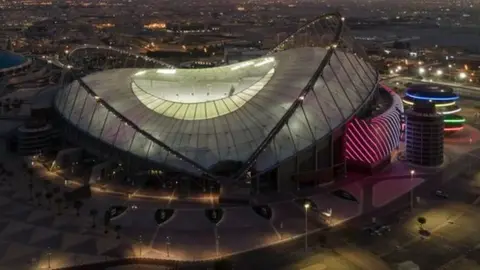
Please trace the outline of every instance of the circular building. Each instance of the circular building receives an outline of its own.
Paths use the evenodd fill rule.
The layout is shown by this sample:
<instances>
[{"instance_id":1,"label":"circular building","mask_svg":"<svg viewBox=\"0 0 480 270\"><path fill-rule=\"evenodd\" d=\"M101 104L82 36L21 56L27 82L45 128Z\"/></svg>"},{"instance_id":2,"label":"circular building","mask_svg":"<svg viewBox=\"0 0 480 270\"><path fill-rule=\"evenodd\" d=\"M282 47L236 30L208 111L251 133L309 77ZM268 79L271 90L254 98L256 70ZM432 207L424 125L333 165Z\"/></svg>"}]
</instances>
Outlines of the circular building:
<instances>
[{"instance_id":1,"label":"circular building","mask_svg":"<svg viewBox=\"0 0 480 270\"><path fill-rule=\"evenodd\" d=\"M11 75L26 70L32 63L31 59L26 58L22 55L16 54L10 51L0 50L0 76Z\"/></svg>"},{"instance_id":2,"label":"circular building","mask_svg":"<svg viewBox=\"0 0 480 270\"><path fill-rule=\"evenodd\" d=\"M435 105L427 101L423 101L417 103L410 109L405 112L405 119L406 129L405 134L406 140L406 155L409 162L416 165L427 166L438 166L443 163L444 143L444 122L441 114L437 113Z\"/></svg>"},{"instance_id":3,"label":"circular building","mask_svg":"<svg viewBox=\"0 0 480 270\"><path fill-rule=\"evenodd\" d=\"M448 133L459 131L464 128L465 118L455 113L461 112L461 109L456 102L460 97L454 92L452 88L435 84L415 84L406 89L403 101L406 106L410 107L419 102L430 102L434 104L437 113L443 115L444 123L444 131Z\"/></svg>"},{"instance_id":4,"label":"circular building","mask_svg":"<svg viewBox=\"0 0 480 270\"><path fill-rule=\"evenodd\" d=\"M58 93L55 102L58 111L65 121L67 137L98 155L115 155L133 168L154 167L211 178L227 175L219 167L232 167L229 179L252 178L268 183L273 188L279 190L289 189L295 179L333 180L334 174L333 168L345 163L344 142L345 125L370 101L377 90L378 74L366 60L366 56L350 36L345 35L343 19L335 14L323 16L304 26L264 57L234 64L210 68L192 69L126 67L100 71L81 77L73 75L77 78Z\"/></svg>"}]
</instances>

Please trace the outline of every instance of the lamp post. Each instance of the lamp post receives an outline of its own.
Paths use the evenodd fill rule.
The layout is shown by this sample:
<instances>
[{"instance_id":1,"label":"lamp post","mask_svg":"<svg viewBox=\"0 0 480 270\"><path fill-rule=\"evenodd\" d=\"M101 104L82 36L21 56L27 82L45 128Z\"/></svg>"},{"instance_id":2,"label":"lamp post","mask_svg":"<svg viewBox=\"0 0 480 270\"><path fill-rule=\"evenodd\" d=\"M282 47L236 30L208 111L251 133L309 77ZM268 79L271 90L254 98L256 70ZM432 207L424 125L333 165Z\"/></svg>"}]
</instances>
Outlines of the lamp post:
<instances>
[{"instance_id":1,"label":"lamp post","mask_svg":"<svg viewBox=\"0 0 480 270\"><path fill-rule=\"evenodd\" d=\"M283 226L283 222L280 222L280 230L279 234L280 236L280 240L282 240L283 236L282 238Z\"/></svg>"},{"instance_id":2,"label":"lamp post","mask_svg":"<svg viewBox=\"0 0 480 270\"><path fill-rule=\"evenodd\" d=\"M218 235L216 235L216 240L215 238L216 242L216 254L218 258L219 255L219 244L220 236Z\"/></svg>"},{"instance_id":3,"label":"lamp post","mask_svg":"<svg viewBox=\"0 0 480 270\"><path fill-rule=\"evenodd\" d=\"M139 237L139 245L140 243L139 248L139 256L142 257L142 243L143 245L142 236L141 234Z\"/></svg>"},{"instance_id":4,"label":"lamp post","mask_svg":"<svg viewBox=\"0 0 480 270\"><path fill-rule=\"evenodd\" d=\"M168 236L166 236L166 247L167 257L171 256L170 255L170 243L171 245L170 237Z\"/></svg>"},{"instance_id":5,"label":"lamp post","mask_svg":"<svg viewBox=\"0 0 480 270\"><path fill-rule=\"evenodd\" d=\"M415 170L411 170L410 173L410 182L411 186L410 191L410 209L413 213L413 190L414 186L413 185L413 177L415 173Z\"/></svg>"},{"instance_id":6,"label":"lamp post","mask_svg":"<svg viewBox=\"0 0 480 270\"><path fill-rule=\"evenodd\" d=\"M310 207L310 203L306 202L304 205L305 213L305 252L307 252L308 248L308 210Z\"/></svg>"},{"instance_id":7,"label":"lamp post","mask_svg":"<svg viewBox=\"0 0 480 270\"><path fill-rule=\"evenodd\" d=\"M48 256L48 269L51 269L51 250L49 246L47 254Z\"/></svg>"},{"instance_id":8,"label":"lamp post","mask_svg":"<svg viewBox=\"0 0 480 270\"><path fill-rule=\"evenodd\" d=\"M469 157L469 165L468 174L470 177L470 175L472 171L472 157ZM469 140L469 144L470 148L471 148L473 140L472 141L472 137L470 137Z\"/></svg>"}]
</instances>

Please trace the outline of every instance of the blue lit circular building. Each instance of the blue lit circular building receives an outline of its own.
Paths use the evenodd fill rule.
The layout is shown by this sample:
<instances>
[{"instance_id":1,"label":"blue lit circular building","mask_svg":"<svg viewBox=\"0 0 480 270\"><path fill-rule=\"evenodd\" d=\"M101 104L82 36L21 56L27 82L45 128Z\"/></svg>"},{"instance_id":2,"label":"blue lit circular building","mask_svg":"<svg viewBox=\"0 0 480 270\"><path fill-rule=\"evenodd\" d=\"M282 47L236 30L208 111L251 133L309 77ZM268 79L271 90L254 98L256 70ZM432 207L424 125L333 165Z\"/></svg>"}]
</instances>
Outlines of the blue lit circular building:
<instances>
[{"instance_id":1,"label":"blue lit circular building","mask_svg":"<svg viewBox=\"0 0 480 270\"><path fill-rule=\"evenodd\" d=\"M457 104L459 97L453 90L452 88L435 84L414 84L407 88L403 100L406 106L410 107L419 102L430 102L434 104L437 113L443 115L444 123L444 132L449 133L459 131L464 128L465 118L456 114L462 110Z\"/></svg>"},{"instance_id":2,"label":"blue lit circular building","mask_svg":"<svg viewBox=\"0 0 480 270\"><path fill-rule=\"evenodd\" d=\"M105 65L101 70L84 76L72 69L74 80L58 93L55 102L57 110L65 122L66 137L99 155L117 157L133 168L151 167L182 172L192 175L214 178L223 175L217 167L235 164L229 179L240 179L247 175L261 178L279 190L288 189L295 178L314 182L331 181L335 176L335 167L345 168L345 138L346 124L356 116L362 108L371 103L377 90L378 74L366 60L366 55L347 32L340 15L335 14L323 16L305 25L265 56L231 65L200 69L178 69L157 61L152 65L153 60L109 47L85 46L70 53L69 58L73 66L98 54ZM120 53L127 55L128 61L110 63L111 55ZM95 71L100 69L92 65L98 62L98 58L87 65Z\"/></svg>"},{"instance_id":3,"label":"blue lit circular building","mask_svg":"<svg viewBox=\"0 0 480 270\"><path fill-rule=\"evenodd\" d=\"M24 70L28 68L31 64L31 60L26 58L22 55L16 54L10 51L0 50L0 76L9 75L11 75Z\"/></svg>"}]
</instances>

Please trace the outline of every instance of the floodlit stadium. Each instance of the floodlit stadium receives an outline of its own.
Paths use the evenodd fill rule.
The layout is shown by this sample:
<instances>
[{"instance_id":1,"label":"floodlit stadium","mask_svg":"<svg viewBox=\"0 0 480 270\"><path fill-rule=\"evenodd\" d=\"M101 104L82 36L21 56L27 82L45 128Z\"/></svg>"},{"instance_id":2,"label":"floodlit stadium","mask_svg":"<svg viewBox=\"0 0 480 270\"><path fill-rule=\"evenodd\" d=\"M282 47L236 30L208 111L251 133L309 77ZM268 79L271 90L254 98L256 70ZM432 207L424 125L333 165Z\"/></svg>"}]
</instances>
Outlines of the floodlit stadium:
<instances>
[{"instance_id":1,"label":"floodlit stadium","mask_svg":"<svg viewBox=\"0 0 480 270\"><path fill-rule=\"evenodd\" d=\"M79 67L85 59L96 59L89 62L90 72L71 70L72 80L58 93L55 101L56 109L65 121L65 133L68 138L97 155L117 158L134 170L153 168L213 179L224 178L234 179L253 178L264 181L277 190L289 189L293 180L327 182L345 171L345 135L348 123L373 102L378 89L378 74L367 61L366 55L349 34L342 17L337 14L328 14L303 26L265 56L236 64L200 69L179 69L165 63L117 49L85 45L71 51L68 57L72 66ZM110 61L112 55L125 55L125 61ZM387 152L396 146L396 142L381 149ZM386 152L377 156L384 159ZM227 173L219 167L229 168ZM363 160L370 163L376 160Z\"/></svg>"}]
</instances>

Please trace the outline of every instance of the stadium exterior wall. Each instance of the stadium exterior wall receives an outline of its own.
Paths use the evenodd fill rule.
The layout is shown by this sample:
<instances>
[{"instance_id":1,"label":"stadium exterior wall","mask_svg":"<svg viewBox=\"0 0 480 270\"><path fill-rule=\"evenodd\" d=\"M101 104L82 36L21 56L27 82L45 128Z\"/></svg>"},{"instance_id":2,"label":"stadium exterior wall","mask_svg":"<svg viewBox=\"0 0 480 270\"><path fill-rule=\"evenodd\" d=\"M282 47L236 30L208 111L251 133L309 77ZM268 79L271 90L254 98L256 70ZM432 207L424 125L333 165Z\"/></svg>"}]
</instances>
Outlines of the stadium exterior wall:
<instances>
[{"instance_id":1,"label":"stadium exterior wall","mask_svg":"<svg viewBox=\"0 0 480 270\"><path fill-rule=\"evenodd\" d=\"M391 106L381 114L370 119L363 119L355 118L347 124L346 141L346 158L349 165L363 167L369 169L373 169L377 166L389 162L392 151L398 148L401 134L401 120L403 112L403 106L401 98L389 88L383 87L384 90L390 93L392 100Z\"/></svg>"},{"instance_id":2,"label":"stadium exterior wall","mask_svg":"<svg viewBox=\"0 0 480 270\"><path fill-rule=\"evenodd\" d=\"M343 144L339 144L335 147L335 141L344 141L345 126L338 129L329 136L327 136L320 140L312 147L303 151L279 164L276 167L253 176L251 180L251 193L258 193L276 191L288 191L298 189L304 186L315 186L327 183L332 182L336 176L342 175L345 170L344 150ZM96 156L104 160L118 160L123 163L128 172L133 173L152 169L156 169L179 172L178 170L129 153L96 138L72 125L67 121L63 119L63 136L67 141L80 147L89 153Z\"/></svg>"}]
</instances>

